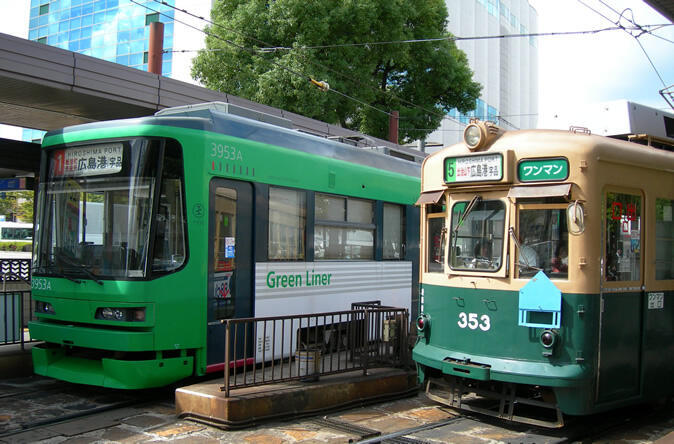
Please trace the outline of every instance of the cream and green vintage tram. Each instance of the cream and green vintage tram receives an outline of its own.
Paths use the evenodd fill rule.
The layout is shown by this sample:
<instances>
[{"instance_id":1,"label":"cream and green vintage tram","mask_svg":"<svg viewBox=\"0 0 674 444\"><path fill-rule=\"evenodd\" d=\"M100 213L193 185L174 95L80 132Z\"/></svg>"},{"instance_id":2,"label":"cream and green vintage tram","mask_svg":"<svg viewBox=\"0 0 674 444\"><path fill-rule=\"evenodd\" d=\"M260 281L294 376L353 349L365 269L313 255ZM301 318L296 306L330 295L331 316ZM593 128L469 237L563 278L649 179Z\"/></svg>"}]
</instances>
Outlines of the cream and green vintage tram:
<instances>
[{"instance_id":1,"label":"cream and green vintage tram","mask_svg":"<svg viewBox=\"0 0 674 444\"><path fill-rule=\"evenodd\" d=\"M505 131L490 123L474 121L465 130L463 143L448 147L426 158L422 169L421 234L422 249L420 315L416 322L420 335L412 353L429 397L454 407L486 413L510 420L549 426L562 426L563 414L582 415L666 396L674 392L674 228L674 151L580 132L547 130Z\"/></svg>"}]
</instances>

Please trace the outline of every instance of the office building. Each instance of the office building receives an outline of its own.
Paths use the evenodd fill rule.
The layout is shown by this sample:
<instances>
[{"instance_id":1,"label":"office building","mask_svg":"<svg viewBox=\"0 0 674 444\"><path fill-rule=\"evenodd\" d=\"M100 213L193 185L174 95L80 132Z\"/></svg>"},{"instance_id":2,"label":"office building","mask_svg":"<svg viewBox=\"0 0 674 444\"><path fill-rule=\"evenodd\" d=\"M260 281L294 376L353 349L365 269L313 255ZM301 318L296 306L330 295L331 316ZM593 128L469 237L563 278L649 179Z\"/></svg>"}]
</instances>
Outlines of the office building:
<instances>
[{"instance_id":1,"label":"office building","mask_svg":"<svg viewBox=\"0 0 674 444\"><path fill-rule=\"evenodd\" d=\"M176 11L176 9L185 9L198 16L209 17L213 0L166 0L165 2L150 0L30 0L28 39L147 71L150 22L159 21L164 22L164 50L161 75L194 83L190 76L191 60L197 50L204 47L204 34L200 31L207 23ZM42 131L24 130L24 140L41 139Z\"/></svg>"},{"instance_id":2,"label":"office building","mask_svg":"<svg viewBox=\"0 0 674 444\"><path fill-rule=\"evenodd\" d=\"M458 48L465 52L476 81L483 86L480 98L476 102L475 110L464 114L452 109L448 118L443 120L440 128L428 136L426 140L429 152L460 141L466 124L474 117L494 121L506 129L536 128L538 103L538 56L535 36L504 38L461 40L456 42ZM527 0L446 0L449 17L448 29L455 37L475 37L537 33L537 13Z\"/></svg>"}]
</instances>

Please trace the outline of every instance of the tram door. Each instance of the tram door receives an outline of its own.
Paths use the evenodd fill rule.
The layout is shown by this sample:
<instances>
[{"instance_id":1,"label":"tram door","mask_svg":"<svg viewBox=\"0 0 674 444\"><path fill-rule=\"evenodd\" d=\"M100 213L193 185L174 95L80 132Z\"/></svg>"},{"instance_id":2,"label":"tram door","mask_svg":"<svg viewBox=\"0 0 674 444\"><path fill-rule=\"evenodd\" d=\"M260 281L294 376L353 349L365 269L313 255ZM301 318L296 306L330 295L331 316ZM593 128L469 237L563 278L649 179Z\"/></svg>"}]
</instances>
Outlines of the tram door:
<instances>
[{"instance_id":1,"label":"tram door","mask_svg":"<svg viewBox=\"0 0 674 444\"><path fill-rule=\"evenodd\" d=\"M642 241L642 197L636 193L614 192L606 192L605 197L606 208L604 230L603 275L602 281L599 362L597 393L597 403L608 402L638 395L640 391L642 328L644 292Z\"/></svg>"},{"instance_id":2,"label":"tram door","mask_svg":"<svg viewBox=\"0 0 674 444\"><path fill-rule=\"evenodd\" d=\"M225 326L223 320L234 318L249 317L253 315L252 294L252 236L253 228L252 205L252 185L248 183L221 179L212 179L210 187L209 236L209 261L207 307L207 360L209 365L224 362L225 340ZM240 337L238 355L242 355L243 337Z\"/></svg>"}]
</instances>

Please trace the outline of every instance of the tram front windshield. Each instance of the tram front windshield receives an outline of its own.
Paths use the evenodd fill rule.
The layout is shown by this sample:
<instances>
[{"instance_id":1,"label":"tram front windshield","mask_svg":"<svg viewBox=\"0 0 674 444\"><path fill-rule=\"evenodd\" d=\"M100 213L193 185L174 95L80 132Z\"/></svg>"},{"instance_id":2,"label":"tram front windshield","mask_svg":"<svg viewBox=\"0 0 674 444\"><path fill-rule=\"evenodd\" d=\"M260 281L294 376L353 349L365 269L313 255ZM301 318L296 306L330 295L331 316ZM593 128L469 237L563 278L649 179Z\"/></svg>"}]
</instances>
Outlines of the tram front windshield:
<instances>
[{"instance_id":1,"label":"tram front windshield","mask_svg":"<svg viewBox=\"0 0 674 444\"><path fill-rule=\"evenodd\" d=\"M450 269L459 270L495 272L500 269L503 262L502 256L503 252L505 219L505 206L502 201L494 200L483 201L477 196L470 201L455 203L452 208L451 219L451 244L449 261Z\"/></svg>"},{"instance_id":2,"label":"tram front windshield","mask_svg":"<svg viewBox=\"0 0 674 444\"><path fill-rule=\"evenodd\" d=\"M149 270L148 264L154 204L160 165L161 142L142 139L128 141L86 145L49 151L47 155L47 174L40 186L33 273L64 277L74 280L81 278L97 279L145 278ZM177 184L165 175L156 219L172 219L182 235L182 202L172 197L182 188L178 183L177 190L166 190ZM184 239L180 238L171 256L174 269L184 261ZM166 263L165 258L154 257L154 262ZM159 251L165 242L156 243L155 250ZM162 227L166 235L167 227Z\"/></svg>"}]
</instances>

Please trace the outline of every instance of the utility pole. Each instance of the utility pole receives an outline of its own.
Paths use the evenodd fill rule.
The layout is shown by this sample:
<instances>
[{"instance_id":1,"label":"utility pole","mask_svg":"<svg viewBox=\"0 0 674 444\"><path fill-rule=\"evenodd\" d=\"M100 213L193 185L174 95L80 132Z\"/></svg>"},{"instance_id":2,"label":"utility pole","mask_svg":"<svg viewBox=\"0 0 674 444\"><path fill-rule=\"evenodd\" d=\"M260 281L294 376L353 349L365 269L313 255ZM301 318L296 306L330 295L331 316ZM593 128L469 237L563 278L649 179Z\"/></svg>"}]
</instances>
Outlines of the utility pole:
<instances>
[{"instance_id":1,"label":"utility pole","mask_svg":"<svg viewBox=\"0 0 674 444\"><path fill-rule=\"evenodd\" d=\"M150 30L148 54L148 72L160 75L162 74L163 43L164 35L164 23L158 21L150 23Z\"/></svg>"}]
</instances>

